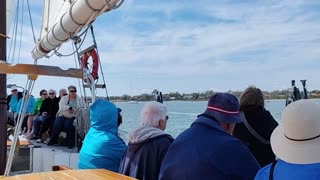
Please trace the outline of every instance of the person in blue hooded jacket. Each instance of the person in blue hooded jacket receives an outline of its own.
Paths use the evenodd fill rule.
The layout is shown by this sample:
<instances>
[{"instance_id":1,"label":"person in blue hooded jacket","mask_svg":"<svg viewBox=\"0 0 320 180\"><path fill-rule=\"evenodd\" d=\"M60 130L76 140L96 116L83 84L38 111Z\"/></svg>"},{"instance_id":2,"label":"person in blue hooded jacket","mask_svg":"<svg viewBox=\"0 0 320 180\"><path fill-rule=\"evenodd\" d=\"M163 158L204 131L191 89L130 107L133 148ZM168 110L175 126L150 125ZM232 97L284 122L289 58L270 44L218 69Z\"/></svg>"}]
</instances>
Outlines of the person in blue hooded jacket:
<instances>
[{"instance_id":1,"label":"person in blue hooded jacket","mask_svg":"<svg viewBox=\"0 0 320 180\"><path fill-rule=\"evenodd\" d=\"M101 168L113 171L118 173L121 157L123 156L126 146L122 139L118 135L118 128L117 123L118 115L118 111L115 105L109 101L103 100L97 100L91 105L90 110L90 124L91 126L83 142L83 145L79 154L78 169L92 169Z\"/></svg>"},{"instance_id":2,"label":"person in blue hooded jacket","mask_svg":"<svg viewBox=\"0 0 320 180\"><path fill-rule=\"evenodd\" d=\"M236 97L227 93L217 93L210 98L206 111L196 119L189 129L186 130L177 137L171 145L161 165L159 180L173 180L177 179L192 180L196 179L233 180L252 180L260 167L258 163L247 147L235 137L231 136L235 123L241 122L239 111L239 104Z\"/></svg>"}]
</instances>

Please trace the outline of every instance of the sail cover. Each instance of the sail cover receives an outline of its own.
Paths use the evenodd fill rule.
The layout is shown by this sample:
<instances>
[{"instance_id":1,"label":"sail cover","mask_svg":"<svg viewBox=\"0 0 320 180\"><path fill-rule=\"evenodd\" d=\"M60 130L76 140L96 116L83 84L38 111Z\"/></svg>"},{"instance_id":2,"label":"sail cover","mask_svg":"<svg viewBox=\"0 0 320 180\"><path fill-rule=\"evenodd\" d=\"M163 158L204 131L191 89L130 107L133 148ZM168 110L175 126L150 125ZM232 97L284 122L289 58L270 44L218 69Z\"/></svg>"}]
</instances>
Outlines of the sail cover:
<instances>
[{"instance_id":1,"label":"sail cover","mask_svg":"<svg viewBox=\"0 0 320 180\"><path fill-rule=\"evenodd\" d=\"M32 52L32 55L35 60L39 59L47 55L51 51L58 47L78 33L81 29L86 27L89 24L96 19L96 17L107 11L114 9L121 0L44 0L43 8L42 25L39 38L37 43L35 47Z\"/></svg>"}]
</instances>

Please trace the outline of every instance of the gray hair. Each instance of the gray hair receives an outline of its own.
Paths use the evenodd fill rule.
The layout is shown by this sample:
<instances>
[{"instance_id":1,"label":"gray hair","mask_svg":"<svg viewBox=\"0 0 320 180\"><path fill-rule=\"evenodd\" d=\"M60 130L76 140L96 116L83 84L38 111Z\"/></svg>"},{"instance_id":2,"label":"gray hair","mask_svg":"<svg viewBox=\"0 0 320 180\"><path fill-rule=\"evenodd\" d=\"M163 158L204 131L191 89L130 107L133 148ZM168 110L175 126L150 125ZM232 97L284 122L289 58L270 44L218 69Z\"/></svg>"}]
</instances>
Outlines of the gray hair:
<instances>
[{"instance_id":1,"label":"gray hair","mask_svg":"<svg viewBox=\"0 0 320 180\"><path fill-rule=\"evenodd\" d=\"M244 106L254 106L258 107L259 106L263 108L264 108L264 98L262 92L259 88L257 88L254 86L249 86L244 92L241 97L240 100L240 110L242 110L246 107Z\"/></svg>"},{"instance_id":2,"label":"gray hair","mask_svg":"<svg viewBox=\"0 0 320 180\"><path fill-rule=\"evenodd\" d=\"M59 91L59 95L63 93L63 94L67 93L67 90L65 89L60 89Z\"/></svg>"},{"instance_id":3,"label":"gray hair","mask_svg":"<svg viewBox=\"0 0 320 180\"><path fill-rule=\"evenodd\" d=\"M76 86L72 85L71 84L68 88L69 92L71 89L77 90Z\"/></svg>"},{"instance_id":4,"label":"gray hair","mask_svg":"<svg viewBox=\"0 0 320 180\"><path fill-rule=\"evenodd\" d=\"M140 118L140 124L143 126L150 126L158 128L159 126L159 122L162 118L163 119L165 120L167 115L167 109L164 105L160 103L155 101L151 101L151 102L146 103L141 111Z\"/></svg>"},{"instance_id":5,"label":"gray hair","mask_svg":"<svg viewBox=\"0 0 320 180\"><path fill-rule=\"evenodd\" d=\"M56 94L56 91L54 89L50 89L49 88L48 93L52 93Z\"/></svg>"}]
</instances>

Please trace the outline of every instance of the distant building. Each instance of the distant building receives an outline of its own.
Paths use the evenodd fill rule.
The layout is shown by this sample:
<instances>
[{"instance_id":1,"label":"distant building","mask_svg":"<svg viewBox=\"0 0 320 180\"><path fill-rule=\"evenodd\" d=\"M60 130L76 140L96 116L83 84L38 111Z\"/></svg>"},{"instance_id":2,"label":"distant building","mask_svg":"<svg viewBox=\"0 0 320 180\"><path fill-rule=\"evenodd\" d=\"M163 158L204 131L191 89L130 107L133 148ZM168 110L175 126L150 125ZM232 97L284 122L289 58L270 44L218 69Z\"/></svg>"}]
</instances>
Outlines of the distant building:
<instances>
[{"instance_id":1,"label":"distant building","mask_svg":"<svg viewBox=\"0 0 320 180\"><path fill-rule=\"evenodd\" d=\"M192 99L193 97L193 95L189 94L185 95L184 94L183 99Z\"/></svg>"}]
</instances>

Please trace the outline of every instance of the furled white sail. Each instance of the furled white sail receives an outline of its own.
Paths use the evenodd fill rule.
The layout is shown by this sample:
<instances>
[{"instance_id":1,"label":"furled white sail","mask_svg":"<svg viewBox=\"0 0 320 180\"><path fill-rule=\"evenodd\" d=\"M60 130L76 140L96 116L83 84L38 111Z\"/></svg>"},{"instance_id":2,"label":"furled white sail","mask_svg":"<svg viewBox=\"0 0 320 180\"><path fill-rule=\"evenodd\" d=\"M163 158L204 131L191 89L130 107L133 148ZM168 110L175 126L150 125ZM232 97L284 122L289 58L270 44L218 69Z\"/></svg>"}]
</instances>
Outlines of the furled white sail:
<instances>
[{"instance_id":1,"label":"furled white sail","mask_svg":"<svg viewBox=\"0 0 320 180\"><path fill-rule=\"evenodd\" d=\"M7 20L6 25L7 25L6 28L6 34L8 35L9 33L12 20L13 13L14 7L14 0L7 0L6 5L7 6L6 9Z\"/></svg>"},{"instance_id":2,"label":"furled white sail","mask_svg":"<svg viewBox=\"0 0 320 180\"><path fill-rule=\"evenodd\" d=\"M53 50L58 47L63 43L67 41L82 29L92 22L98 16L107 11L114 9L121 0L44 0L42 26L41 33L35 48L33 49L32 54L33 58L37 60L43 57Z\"/></svg>"}]
</instances>

